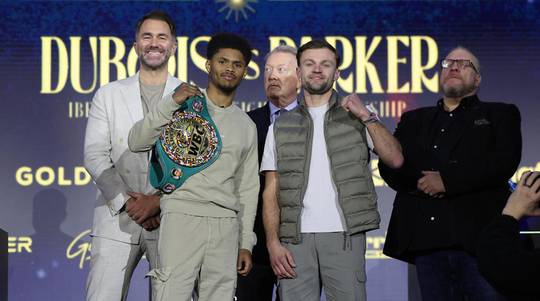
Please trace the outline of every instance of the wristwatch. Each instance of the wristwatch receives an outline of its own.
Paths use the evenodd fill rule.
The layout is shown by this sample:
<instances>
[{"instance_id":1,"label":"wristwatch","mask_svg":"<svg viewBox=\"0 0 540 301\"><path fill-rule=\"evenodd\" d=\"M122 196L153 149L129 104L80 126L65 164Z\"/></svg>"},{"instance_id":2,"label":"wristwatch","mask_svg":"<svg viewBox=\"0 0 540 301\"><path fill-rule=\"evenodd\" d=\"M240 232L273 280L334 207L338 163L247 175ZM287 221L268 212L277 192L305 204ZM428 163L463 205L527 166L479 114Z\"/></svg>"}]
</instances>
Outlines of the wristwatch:
<instances>
[{"instance_id":1,"label":"wristwatch","mask_svg":"<svg viewBox=\"0 0 540 301\"><path fill-rule=\"evenodd\" d=\"M371 112L368 118L364 120L362 120L362 123L366 125L369 124L377 122L380 122L380 119L377 113L373 112Z\"/></svg>"}]
</instances>

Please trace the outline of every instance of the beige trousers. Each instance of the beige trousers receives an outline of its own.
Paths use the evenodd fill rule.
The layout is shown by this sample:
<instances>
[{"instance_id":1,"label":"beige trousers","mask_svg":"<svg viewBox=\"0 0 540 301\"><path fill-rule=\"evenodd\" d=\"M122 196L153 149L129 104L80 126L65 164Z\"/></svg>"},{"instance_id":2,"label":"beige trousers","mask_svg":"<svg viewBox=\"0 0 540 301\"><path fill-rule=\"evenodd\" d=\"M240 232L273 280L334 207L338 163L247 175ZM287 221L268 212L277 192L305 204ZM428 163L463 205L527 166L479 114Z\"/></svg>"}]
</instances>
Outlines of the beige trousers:
<instances>
[{"instance_id":1,"label":"beige trousers","mask_svg":"<svg viewBox=\"0 0 540 301\"><path fill-rule=\"evenodd\" d=\"M154 279L155 293L153 300L160 301L175 300L186 301L191 300L193 290L197 289L199 300L210 301L224 301L233 300L237 276L236 265L238 253L239 225L236 217L209 217L195 216L178 213L167 213L162 216L160 227L160 232L158 244L158 267L147 274Z\"/></svg>"},{"instance_id":2,"label":"beige trousers","mask_svg":"<svg viewBox=\"0 0 540 301\"><path fill-rule=\"evenodd\" d=\"M136 245L100 237L92 237L90 268L86 285L86 301L111 301L126 300L129 289L130 280L135 269L140 260L145 252L151 268L157 267L157 242L154 235L148 235L148 232L142 231L140 243Z\"/></svg>"}]
</instances>

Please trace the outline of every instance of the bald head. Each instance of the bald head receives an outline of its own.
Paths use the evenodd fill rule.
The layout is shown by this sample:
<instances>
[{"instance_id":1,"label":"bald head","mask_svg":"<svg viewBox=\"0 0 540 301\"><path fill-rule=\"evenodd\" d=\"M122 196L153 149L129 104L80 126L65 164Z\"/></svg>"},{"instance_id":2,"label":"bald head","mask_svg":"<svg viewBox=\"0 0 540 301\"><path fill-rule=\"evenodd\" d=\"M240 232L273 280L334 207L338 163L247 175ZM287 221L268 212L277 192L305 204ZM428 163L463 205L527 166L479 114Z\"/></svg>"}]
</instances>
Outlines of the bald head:
<instances>
[{"instance_id":1,"label":"bald head","mask_svg":"<svg viewBox=\"0 0 540 301\"><path fill-rule=\"evenodd\" d=\"M461 46L457 46L450 51L446 57L447 58L451 58L448 56L458 54L466 54L467 57L471 60L475 67L477 72L480 73L480 63L478 59L470 50L466 48Z\"/></svg>"},{"instance_id":2,"label":"bald head","mask_svg":"<svg viewBox=\"0 0 540 301\"><path fill-rule=\"evenodd\" d=\"M444 58L450 62L450 63L442 68L440 79L440 85L445 97L458 100L468 96L476 94L479 88L481 81L479 60L477 58L471 51L463 47L456 47ZM470 61L472 65L466 63L465 61Z\"/></svg>"}]
</instances>

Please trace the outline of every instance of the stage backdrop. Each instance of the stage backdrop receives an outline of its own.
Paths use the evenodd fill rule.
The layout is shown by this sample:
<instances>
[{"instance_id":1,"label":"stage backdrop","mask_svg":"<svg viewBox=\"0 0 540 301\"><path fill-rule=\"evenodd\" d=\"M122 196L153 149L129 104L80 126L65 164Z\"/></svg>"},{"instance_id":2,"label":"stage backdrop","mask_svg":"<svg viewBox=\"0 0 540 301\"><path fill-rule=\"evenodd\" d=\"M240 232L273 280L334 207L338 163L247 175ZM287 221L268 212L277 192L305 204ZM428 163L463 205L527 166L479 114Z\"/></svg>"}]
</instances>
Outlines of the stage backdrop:
<instances>
[{"instance_id":1,"label":"stage backdrop","mask_svg":"<svg viewBox=\"0 0 540 301\"><path fill-rule=\"evenodd\" d=\"M132 47L136 20L150 10L161 9L171 14L177 25L178 50L169 62L169 71L182 80L205 86L207 75L204 70L204 50L210 35L227 30L243 35L252 43L254 58L237 95L237 104L248 111L265 103L262 79L264 54L281 43L297 46L310 39L323 37L337 48L343 59L337 89L343 94L355 92L378 109L384 123L393 131L403 111L434 105L439 96L439 62L449 49L459 45L470 48L480 59L482 66L482 85L479 95L483 100L515 103L522 113L523 153L519 173L526 169L540 169L540 102L537 95L540 78L540 17L538 1L336 1L296 1L234 0L194 1L170 2L42 2L1 2L0 7L0 62L1 100L0 121L2 148L0 176L0 227L9 232L9 300L83 300L90 248L88 233L91 225L96 189L83 166L83 140L92 95L100 86L136 73L137 63ZM377 158L373 158L372 165L382 218L381 229L369 232L367 250L368 300L416 300L415 286L408 286L408 265L382 256L386 230L395 193L378 177ZM143 276L148 267L144 263L135 273L130 294L130 300L147 300L148 285ZM529 220L527 224L532 227L535 221Z\"/></svg>"}]
</instances>

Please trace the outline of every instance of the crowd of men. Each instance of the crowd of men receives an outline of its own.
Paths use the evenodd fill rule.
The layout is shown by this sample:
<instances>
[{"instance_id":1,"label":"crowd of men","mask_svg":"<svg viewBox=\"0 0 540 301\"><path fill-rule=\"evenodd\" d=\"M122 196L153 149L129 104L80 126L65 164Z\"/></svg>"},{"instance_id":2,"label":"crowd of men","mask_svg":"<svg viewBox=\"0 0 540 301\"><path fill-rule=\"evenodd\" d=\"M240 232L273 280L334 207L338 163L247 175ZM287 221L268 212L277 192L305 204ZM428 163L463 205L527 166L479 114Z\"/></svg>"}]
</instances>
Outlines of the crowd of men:
<instances>
[{"instance_id":1,"label":"crowd of men","mask_svg":"<svg viewBox=\"0 0 540 301\"><path fill-rule=\"evenodd\" d=\"M380 220L370 166L371 153L378 155L381 177L397 192L384 247L384 254L415 265L423 300L504 300L510 295L538 295L538 289L523 290L511 279L523 262L507 265L508 273L499 277L491 262L499 260L494 254L513 257L520 253L516 223L523 215L540 215L537 207L540 200L538 173L526 174L511 198L507 182L521 160L520 112L515 105L481 101L477 94L482 79L479 59L463 46L451 50L441 62L440 82L442 97L433 106L405 112L392 136L379 118L356 94L342 96L333 88L339 75L340 58L335 48L324 40L313 40L296 49L282 44L265 56L264 85L267 104L246 114L233 103L238 86L246 75L252 53L249 41L233 33L219 33L211 37L206 50L208 81L205 88L182 82L168 74L167 61L177 48L175 23L165 12L153 11L140 18L136 26L134 47L141 65L136 75L101 87L95 94L89 116L85 141L85 165L99 189L92 233L92 258L87 284L87 300L126 300L131 276L144 253L151 266L152 300L272 300L275 291L279 300L320 300L322 288L328 300L366 300L366 232L379 228ZM528 261L536 275L540 271L536 254L527 254ZM510 242L505 242L493 228L506 226ZM485 238L497 234L500 240ZM496 240L509 248L492 244Z\"/></svg>"}]
</instances>

